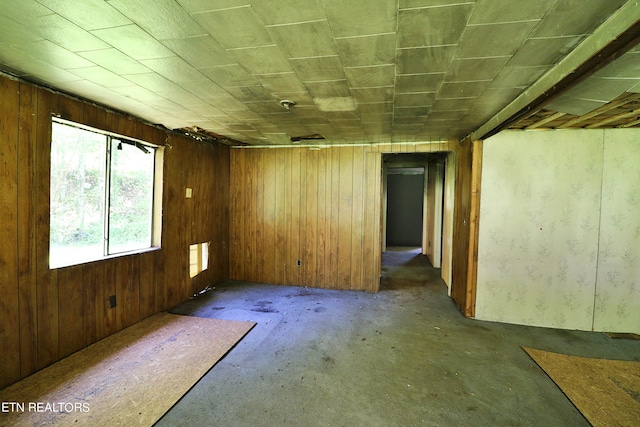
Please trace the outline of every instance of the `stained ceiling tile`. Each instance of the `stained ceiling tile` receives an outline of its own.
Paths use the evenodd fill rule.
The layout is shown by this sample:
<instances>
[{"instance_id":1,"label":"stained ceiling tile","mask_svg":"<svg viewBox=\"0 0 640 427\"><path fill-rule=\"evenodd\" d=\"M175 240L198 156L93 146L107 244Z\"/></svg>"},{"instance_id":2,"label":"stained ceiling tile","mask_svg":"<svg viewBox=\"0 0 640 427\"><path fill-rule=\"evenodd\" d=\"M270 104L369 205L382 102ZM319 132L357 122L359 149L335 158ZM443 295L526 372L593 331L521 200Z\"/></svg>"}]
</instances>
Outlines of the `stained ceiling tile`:
<instances>
[{"instance_id":1,"label":"stained ceiling tile","mask_svg":"<svg viewBox=\"0 0 640 427\"><path fill-rule=\"evenodd\" d=\"M162 44L176 55L179 56L196 68L207 67L232 64L237 62L234 57L223 48L209 35L203 35L186 38L162 40Z\"/></svg>"},{"instance_id":2,"label":"stained ceiling tile","mask_svg":"<svg viewBox=\"0 0 640 427\"><path fill-rule=\"evenodd\" d=\"M344 70L351 87L356 88L383 87L394 85L395 75L395 64L371 67L355 67L345 68Z\"/></svg>"},{"instance_id":3,"label":"stained ceiling tile","mask_svg":"<svg viewBox=\"0 0 640 427\"><path fill-rule=\"evenodd\" d=\"M315 81L305 82L304 85L313 97L332 97L349 96L351 92L349 85L345 78L337 80L321 81Z\"/></svg>"},{"instance_id":4,"label":"stained ceiling tile","mask_svg":"<svg viewBox=\"0 0 640 427\"><path fill-rule=\"evenodd\" d=\"M438 99L449 98L461 98L478 97L484 92L491 82L492 81L478 81L474 82L444 82L438 94Z\"/></svg>"},{"instance_id":5,"label":"stained ceiling tile","mask_svg":"<svg viewBox=\"0 0 640 427\"><path fill-rule=\"evenodd\" d=\"M548 70L550 66L522 67L511 67L512 60L500 72L494 81L491 83L491 87L502 88L525 88L534 82Z\"/></svg>"},{"instance_id":6,"label":"stained ceiling tile","mask_svg":"<svg viewBox=\"0 0 640 427\"><path fill-rule=\"evenodd\" d=\"M291 59L290 62L303 82L312 81L320 81L339 80L345 78L342 65L338 56L332 56L309 58Z\"/></svg>"},{"instance_id":7,"label":"stained ceiling tile","mask_svg":"<svg viewBox=\"0 0 640 427\"><path fill-rule=\"evenodd\" d=\"M459 41L473 8L473 4L456 4L448 6L417 9L400 10L398 16L398 47L418 47L431 46L454 45Z\"/></svg>"},{"instance_id":8,"label":"stained ceiling tile","mask_svg":"<svg viewBox=\"0 0 640 427\"><path fill-rule=\"evenodd\" d=\"M315 21L291 24L270 26L266 28L288 58L300 58L335 55L337 54L337 50L330 27L326 20Z\"/></svg>"},{"instance_id":9,"label":"stained ceiling tile","mask_svg":"<svg viewBox=\"0 0 640 427\"><path fill-rule=\"evenodd\" d=\"M107 48L109 47L106 43L61 16L56 14L39 17L31 21L33 25L29 30L71 51L76 52Z\"/></svg>"},{"instance_id":10,"label":"stained ceiling tile","mask_svg":"<svg viewBox=\"0 0 640 427\"><path fill-rule=\"evenodd\" d=\"M554 4L556 0L519 1L516 5L513 0L476 0L473 12L468 23L471 25L478 24L499 23L525 21L532 20L541 20L545 15L550 7Z\"/></svg>"},{"instance_id":11,"label":"stained ceiling tile","mask_svg":"<svg viewBox=\"0 0 640 427\"><path fill-rule=\"evenodd\" d=\"M525 41L520 49L514 55L509 65L512 66L529 66L552 65L558 62L558 60L574 49L584 37L578 36L568 36L566 37L538 38L531 38Z\"/></svg>"},{"instance_id":12,"label":"stained ceiling tile","mask_svg":"<svg viewBox=\"0 0 640 427\"><path fill-rule=\"evenodd\" d=\"M235 97L237 99L242 102L250 102L273 101L274 98L269 91L259 85L252 85L250 86L243 86L229 87L226 89L228 93Z\"/></svg>"},{"instance_id":13,"label":"stained ceiling tile","mask_svg":"<svg viewBox=\"0 0 640 427\"><path fill-rule=\"evenodd\" d=\"M417 119L422 117L426 117L429 113L432 107L422 106L424 107L394 107L394 121L397 118L410 118L412 117Z\"/></svg>"},{"instance_id":14,"label":"stained ceiling tile","mask_svg":"<svg viewBox=\"0 0 640 427\"><path fill-rule=\"evenodd\" d=\"M413 74L434 73L445 72L447 71L456 52L457 46L435 46L437 47L409 48L398 49L397 56L398 74Z\"/></svg>"},{"instance_id":15,"label":"stained ceiling tile","mask_svg":"<svg viewBox=\"0 0 640 427\"><path fill-rule=\"evenodd\" d=\"M394 108L394 102L378 102L374 103L358 103L358 110L363 114L369 113L370 114L381 114L392 113Z\"/></svg>"},{"instance_id":16,"label":"stained ceiling tile","mask_svg":"<svg viewBox=\"0 0 640 427\"><path fill-rule=\"evenodd\" d=\"M324 0L324 4L327 15L332 23L332 29L335 37L361 36L363 35L382 34L395 32L397 27L397 4L393 1L378 2L374 5L368 0L353 0L346 2L343 0Z\"/></svg>"},{"instance_id":17,"label":"stained ceiling tile","mask_svg":"<svg viewBox=\"0 0 640 427\"><path fill-rule=\"evenodd\" d=\"M275 45L261 46L242 49L236 49L232 51L228 51L229 55L234 57L236 61L255 75L291 72L292 68L282 51Z\"/></svg>"},{"instance_id":18,"label":"stained ceiling tile","mask_svg":"<svg viewBox=\"0 0 640 427\"><path fill-rule=\"evenodd\" d=\"M266 25L282 24L298 22L308 22L322 19L326 19L322 4L320 0L306 0L303 5L299 0L252 0L251 3L253 9L260 15L262 22Z\"/></svg>"},{"instance_id":19,"label":"stained ceiling tile","mask_svg":"<svg viewBox=\"0 0 640 427\"><path fill-rule=\"evenodd\" d=\"M146 73L150 71L148 68L116 49L111 48L107 49L103 49L83 52L78 53L83 57L94 63L103 67L106 69L118 74L129 74Z\"/></svg>"},{"instance_id":20,"label":"stained ceiling tile","mask_svg":"<svg viewBox=\"0 0 640 427\"><path fill-rule=\"evenodd\" d=\"M152 3L148 2L136 2L128 0L107 0L110 4L131 19L142 28L158 40L182 38L206 34L203 30L185 10L173 0L154 0Z\"/></svg>"},{"instance_id":21,"label":"stained ceiling tile","mask_svg":"<svg viewBox=\"0 0 640 427\"><path fill-rule=\"evenodd\" d=\"M517 50L521 46L537 23L537 21L526 21L526 22L491 24L469 26L465 29L456 52L456 58L473 58L499 56L513 55ZM500 37L495 36L500 33Z\"/></svg>"},{"instance_id":22,"label":"stained ceiling tile","mask_svg":"<svg viewBox=\"0 0 640 427\"><path fill-rule=\"evenodd\" d=\"M367 88L359 89L352 89L351 94L358 103L377 102L386 102L393 101L394 91L393 85L388 87Z\"/></svg>"},{"instance_id":23,"label":"stained ceiling tile","mask_svg":"<svg viewBox=\"0 0 640 427\"><path fill-rule=\"evenodd\" d=\"M222 87L245 86L258 84L258 80L250 74L239 64L231 64L222 66L201 68L198 70Z\"/></svg>"},{"instance_id":24,"label":"stained ceiling tile","mask_svg":"<svg viewBox=\"0 0 640 427\"><path fill-rule=\"evenodd\" d=\"M108 3L102 0L83 0L80 6L76 0L39 0L39 2L80 27L86 30L93 30L103 28L113 27L131 24L131 21Z\"/></svg>"},{"instance_id":25,"label":"stained ceiling tile","mask_svg":"<svg viewBox=\"0 0 640 427\"><path fill-rule=\"evenodd\" d=\"M415 93L434 92L438 90L445 77L445 73L435 73L433 74L424 74L398 75L396 78L396 93Z\"/></svg>"},{"instance_id":26,"label":"stained ceiling tile","mask_svg":"<svg viewBox=\"0 0 640 427\"><path fill-rule=\"evenodd\" d=\"M390 64L395 63L396 49L396 35L394 33L376 35L341 38L335 40L342 63L346 66L360 66Z\"/></svg>"},{"instance_id":27,"label":"stained ceiling tile","mask_svg":"<svg viewBox=\"0 0 640 427\"><path fill-rule=\"evenodd\" d=\"M588 6L589 14L576 13L587 6L583 0L557 0L549 10L545 18L537 27L531 35L533 37L543 37L564 36L588 34L610 16L612 12L616 10L627 1L625 0L589 0Z\"/></svg>"},{"instance_id":28,"label":"stained ceiling tile","mask_svg":"<svg viewBox=\"0 0 640 427\"><path fill-rule=\"evenodd\" d=\"M304 86L293 72L286 72L288 73L267 74L261 75L256 77L264 87L273 93L294 92L303 92L306 90Z\"/></svg>"},{"instance_id":29,"label":"stained ceiling tile","mask_svg":"<svg viewBox=\"0 0 640 427\"><path fill-rule=\"evenodd\" d=\"M270 35L259 20L252 8L248 6L228 9L192 14L193 18L219 42L226 49L270 45L274 43Z\"/></svg>"},{"instance_id":30,"label":"stained ceiling tile","mask_svg":"<svg viewBox=\"0 0 640 427\"><path fill-rule=\"evenodd\" d=\"M97 30L90 32L95 36L132 58L138 60L160 58L176 55L161 43L155 39L148 33L136 25L126 25L120 27Z\"/></svg>"},{"instance_id":31,"label":"stained ceiling tile","mask_svg":"<svg viewBox=\"0 0 640 427\"><path fill-rule=\"evenodd\" d=\"M394 104L399 107L408 107L431 106L435 102L436 96L436 92L422 93L399 93L395 95Z\"/></svg>"},{"instance_id":32,"label":"stained ceiling tile","mask_svg":"<svg viewBox=\"0 0 640 427\"><path fill-rule=\"evenodd\" d=\"M461 59L455 59L453 60L450 72L447 76L447 81L471 81L492 80L508 61L511 57L493 57L491 58Z\"/></svg>"}]
</instances>

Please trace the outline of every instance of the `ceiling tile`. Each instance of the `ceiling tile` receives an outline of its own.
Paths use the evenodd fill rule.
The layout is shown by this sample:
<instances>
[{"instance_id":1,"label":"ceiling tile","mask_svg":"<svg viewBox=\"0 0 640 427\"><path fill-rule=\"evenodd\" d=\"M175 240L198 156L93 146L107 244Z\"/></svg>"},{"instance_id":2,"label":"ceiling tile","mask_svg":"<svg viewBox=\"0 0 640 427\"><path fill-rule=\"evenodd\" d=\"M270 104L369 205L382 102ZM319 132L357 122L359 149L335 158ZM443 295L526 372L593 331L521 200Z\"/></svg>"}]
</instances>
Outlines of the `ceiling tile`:
<instances>
[{"instance_id":1,"label":"ceiling tile","mask_svg":"<svg viewBox=\"0 0 640 427\"><path fill-rule=\"evenodd\" d=\"M313 81L305 82L304 85L313 97L333 97L350 96L351 92L350 88L346 79L343 78L339 80L319 81ZM357 90L353 91L357 93Z\"/></svg>"},{"instance_id":2,"label":"ceiling tile","mask_svg":"<svg viewBox=\"0 0 640 427\"><path fill-rule=\"evenodd\" d=\"M269 91L259 85L254 85L250 86L244 86L230 87L225 90L237 99L242 102L248 102L273 101L274 98Z\"/></svg>"},{"instance_id":3,"label":"ceiling tile","mask_svg":"<svg viewBox=\"0 0 640 427\"><path fill-rule=\"evenodd\" d=\"M491 87L502 88L526 88L544 74L549 68L549 66L525 67L512 67L510 61L506 67L502 69L496 78L491 84Z\"/></svg>"},{"instance_id":4,"label":"ceiling tile","mask_svg":"<svg viewBox=\"0 0 640 427\"><path fill-rule=\"evenodd\" d=\"M196 68L207 67L232 64L237 62L236 59L223 48L209 35L203 35L186 38L162 40L162 44L176 55L182 58ZM174 56L172 55L163 55L166 56Z\"/></svg>"},{"instance_id":5,"label":"ceiling tile","mask_svg":"<svg viewBox=\"0 0 640 427\"><path fill-rule=\"evenodd\" d=\"M424 74L398 75L396 78L396 93L416 93L433 92L438 90L445 77L445 73L435 73L433 74Z\"/></svg>"},{"instance_id":6,"label":"ceiling tile","mask_svg":"<svg viewBox=\"0 0 640 427\"><path fill-rule=\"evenodd\" d=\"M61 16L56 14L53 14L40 17L32 21L33 26L29 30L71 51L76 52L100 49L109 47L108 45L96 37Z\"/></svg>"},{"instance_id":7,"label":"ceiling tile","mask_svg":"<svg viewBox=\"0 0 640 427\"><path fill-rule=\"evenodd\" d=\"M332 56L312 58L299 58L291 59L290 62L298 75L303 82L312 81L318 81L339 80L345 78L342 65L338 56Z\"/></svg>"},{"instance_id":8,"label":"ceiling tile","mask_svg":"<svg viewBox=\"0 0 640 427\"><path fill-rule=\"evenodd\" d=\"M418 47L431 46L454 45L458 43L473 8L473 4L457 4L449 6L414 9L400 10L398 16L398 47Z\"/></svg>"},{"instance_id":9,"label":"ceiling tile","mask_svg":"<svg viewBox=\"0 0 640 427\"><path fill-rule=\"evenodd\" d=\"M334 55L337 54L337 50L330 27L326 20L272 26L266 28L288 58L299 58Z\"/></svg>"},{"instance_id":10,"label":"ceiling tile","mask_svg":"<svg viewBox=\"0 0 640 427\"><path fill-rule=\"evenodd\" d=\"M408 107L431 106L435 102L436 96L436 92L422 93L399 93L395 95L394 104L399 107Z\"/></svg>"},{"instance_id":11,"label":"ceiling tile","mask_svg":"<svg viewBox=\"0 0 640 427\"><path fill-rule=\"evenodd\" d=\"M111 48L107 49L103 49L83 52L78 53L83 57L96 64L117 74L127 74L146 73L150 71L148 68L116 49Z\"/></svg>"},{"instance_id":12,"label":"ceiling tile","mask_svg":"<svg viewBox=\"0 0 640 427\"><path fill-rule=\"evenodd\" d=\"M203 12L214 10L225 9L249 5L248 0L217 0L213 1L209 0L176 0L188 13Z\"/></svg>"},{"instance_id":13,"label":"ceiling tile","mask_svg":"<svg viewBox=\"0 0 640 427\"><path fill-rule=\"evenodd\" d=\"M388 87L368 88L359 89L355 89L351 90L351 94L358 103L377 102L386 102L393 101L394 88L392 85Z\"/></svg>"},{"instance_id":14,"label":"ceiling tile","mask_svg":"<svg viewBox=\"0 0 640 427\"><path fill-rule=\"evenodd\" d=\"M602 101L591 100L567 97L563 97L545 105L545 109L548 109L578 116L586 114L606 104L606 102Z\"/></svg>"},{"instance_id":15,"label":"ceiling tile","mask_svg":"<svg viewBox=\"0 0 640 427\"><path fill-rule=\"evenodd\" d=\"M250 74L239 64L232 64L223 66L200 68L199 71L222 87L246 86L258 84L258 80Z\"/></svg>"},{"instance_id":16,"label":"ceiling tile","mask_svg":"<svg viewBox=\"0 0 640 427\"><path fill-rule=\"evenodd\" d=\"M441 89L438 94L438 99L449 98L461 98L478 97L484 92L491 82L489 81L479 81L475 82L444 82L441 87Z\"/></svg>"},{"instance_id":17,"label":"ceiling tile","mask_svg":"<svg viewBox=\"0 0 640 427\"><path fill-rule=\"evenodd\" d=\"M115 48L134 59L138 60L160 58L174 56L175 54L161 43L145 31L136 25L126 25L120 27L97 30L90 32L94 35Z\"/></svg>"},{"instance_id":18,"label":"ceiling tile","mask_svg":"<svg viewBox=\"0 0 640 427\"><path fill-rule=\"evenodd\" d=\"M392 113L394 109L394 102L378 102L374 103L358 103L358 110L363 114L383 114Z\"/></svg>"},{"instance_id":19,"label":"ceiling tile","mask_svg":"<svg viewBox=\"0 0 640 427\"><path fill-rule=\"evenodd\" d=\"M81 7L76 0L39 0L39 2L80 27L86 30L93 30L103 28L113 27L131 24L131 21L108 3L102 0L83 0Z\"/></svg>"},{"instance_id":20,"label":"ceiling tile","mask_svg":"<svg viewBox=\"0 0 640 427\"><path fill-rule=\"evenodd\" d=\"M525 40L537 23L537 21L529 21L525 22L492 24L469 26L465 29L456 53L456 58L473 58L499 56L513 55ZM495 36L500 33L500 37Z\"/></svg>"},{"instance_id":21,"label":"ceiling tile","mask_svg":"<svg viewBox=\"0 0 640 427\"><path fill-rule=\"evenodd\" d=\"M396 35L394 33L376 35L342 38L335 40L341 60L345 66L359 66L391 64L395 62L396 50Z\"/></svg>"},{"instance_id":22,"label":"ceiling tile","mask_svg":"<svg viewBox=\"0 0 640 427\"><path fill-rule=\"evenodd\" d=\"M229 54L235 57L236 61L255 75L291 72L292 68L290 64L280 49L274 45L263 46L240 49L229 51Z\"/></svg>"},{"instance_id":23,"label":"ceiling tile","mask_svg":"<svg viewBox=\"0 0 640 427\"><path fill-rule=\"evenodd\" d=\"M0 15L0 41L8 45L18 45L44 40L43 36L32 31L26 26L14 21L7 17Z\"/></svg>"},{"instance_id":24,"label":"ceiling tile","mask_svg":"<svg viewBox=\"0 0 640 427\"><path fill-rule=\"evenodd\" d=\"M154 0L152 4L145 2L141 2L126 0L107 0L111 5L127 16L156 39L160 40L181 38L206 34L203 30L185 10L173 0Z\"/></svg>"},{"instance_id":25,"label":"ceiling tile","mask_svg":"<svg viewBox=\"0 0 640 427\"><path fill-rule=\"evenodd\" d=\"M370 67L355 67L345 68L344 70L351 87L355 88L382 87L391 86L394 84L395 76L395 64Z\"/></svg>"},{"instance_id":26,"label":"ceiling tile","mask_svg":"<svg viewBox=\"0 0 640 427\"><path fill-rule=\"evenodd\" d=\"M471 81L492 80L508 61L511 57L494 57L492 58L462 59L455 59L452 63L451 70L447 77L447 81Z\"/></svg>"},{"instance_id":27,"label":"ceiling tile","mask_svg":"<svg viewBox=\"0 0 640 427\"><path fill-rule=\"evenodd\" d=\"M551 65L556 64L558 60L574 49L584 37L579 36L569 36L567 37L537 38L532 38L525 41L520 49L514 55L509 65L512 66L528 66Z\"/></svg>"},{"instance_id":28,"label":"ceiling tile","mask_svg":"<svg viewBox=\"0 0 640 427\"><path fill-rule=\"evenodd\" d=\"M603 22L616 10L627 1L625 0L589 0L587 8L583 0L557 0L549 10L545 18L538 26L532 34L532 37L542 37L563 36L580 35L589 33L596 27Z\"/></svg>"},{"instance_id":29,"label":"ceiling tile","mask_svg":"<svg viewBox=\"0 0 640 427\"><path fill-rule=\"evenodd\" d=\"M398 74L415 74L447 72L456 51L456 46L438 46L436 47L408 48L398 49L397 54Z\"/></svg>"},{"instance_id":30,"label":"ceiling tile","mask_svg":"<svg viewBox=\"0 0 640 427\"><path fill-rule=\"evenodd\" d=\"M55 44L47 40L43 40L35 42L29 43L21 46L22 50L28 55L37 58L53 65L60 64L65 64L65 69L94 66L94 64L90 61L77 54Z\"/></svg>"},{"instance_id":31,"label":"ceiling tile","mask_svg":"<svg viewBox=\"0 0 640 427\"><path fill-rule=\"evenodd\" d=\"M207 78L197 69L192 66L181 58L174 56L175 57L157 58L155 59L141 60L140 63L150 69L170 80L175 82L203 80Z\"/></svg>"},{"instance_id":32,"label":"ceiling tile","mask_svg":"<svg viewBox=\"0 0 640 427\"><path fill-rule=\"evenodd\" d=\"M253 9L260 15L262 22L266 25L282 24L313 21L326 18L321 1L317 0L306 0L303 5L299 0L252 0L251 3Z\"/></svg>"},{"instance_id":33,"label":"ceiling tile","mask_svg":"<svg viewBox=\"0 0 640 427\"><path fill-rule=\"evenodd\" d=\"M597 77L626 78L636 79L634 78L640 78L640 51L631 51L623 55L613 63L606 66L594 74Z\"/></svg>"},{"instance_id":34,"label":"ceiling tile","mask_svg":"<svg viewBox=\"0 0 640 427\"><path fill-rule=\"evenodd\" d=\"M324 0L325 9L331 23L333 32L335 37L361 36L363 35L382 34L395 32L397 27L397 3L394 1L389 1L377 2L373 8L370 0L351 0L347 2L343 0Z\"/></svg>"},{"instance_id":35,"label":"ceiling tile","mask_svg":"<svg viewBox=\"0 0 640 427\"><path fill-rule=\"evenodd\" d=\"M294 92L303 92L306 90L304 86L293 72L287 72L289 73L266 74L255 77L260 81L261 85L273 93Z\"/></svg>"},{"instance_id":36,"label":"ceiling tile","mask_svg":"<svg viewBox=\"0 0 640 427\"><path fill-rule=\"evenodd\" d=\"M98 66L93 66L91 67L69 69L68 71L86 80L102 86L108 88L131 86L131 81L128 80L110 71Z\"/></svg>"},{"instance_id":37,"label":"ceiling tile","mask_svg":"<svg viewBox=\"0 0 640 427\"><path fill-rule=\"evenodd\" d=\"M248 6L242 7L192 14L193 18L218 41L226 49L270 45L274 43L270 35L259 20L252 8Z\"/></svg>"},{"instance_id":38,"label":"ceiling tile","mask_svg":"<svg viewBox=\"0 0 640 427\"><path fill-rule=\"evenodd\" d=\"M543 18L550 7L554 4L556 0L519 1L515 5L513 0L476 0L474 8L469 21L469 25L480 24L499 23L525 21L532 20L539 20Z\"/></svg>"}]
</instances>

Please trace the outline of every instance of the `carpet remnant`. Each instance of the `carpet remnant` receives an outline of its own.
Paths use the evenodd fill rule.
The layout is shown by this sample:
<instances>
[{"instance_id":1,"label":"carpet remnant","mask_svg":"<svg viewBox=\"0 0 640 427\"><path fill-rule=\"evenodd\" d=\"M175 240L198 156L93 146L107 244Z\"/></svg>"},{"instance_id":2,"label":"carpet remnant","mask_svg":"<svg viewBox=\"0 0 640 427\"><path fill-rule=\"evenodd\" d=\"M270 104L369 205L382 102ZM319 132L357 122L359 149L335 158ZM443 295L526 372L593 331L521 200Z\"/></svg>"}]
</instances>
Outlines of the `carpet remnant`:
<instances>
[{"instance_id":1,"label":"carpet remnant","mask_svg":"<svg viewBox=\"0 0 640 427\"><path fill-rule=\"evenodd\" d=\"M0 426L35 425L77 426L81 425L138 426L151 426L158 420L220 359L251 330L255 323L223 320L159 313L77 352L58 362L0 391L0 398L3 408L0 418Z\"/></svg>"},{"instance_id":2,"label":"carpet remnant","mask_svg":"<svg viewBox=\"0 0 640 427\"><path fill-rule=\"evenodd\" d=\"M577 408L594 427L607 426L637 426L640 419L640 362L589 358L554 353L536 349L522 347L556 384Z\"/></svg>"}]
</instances>

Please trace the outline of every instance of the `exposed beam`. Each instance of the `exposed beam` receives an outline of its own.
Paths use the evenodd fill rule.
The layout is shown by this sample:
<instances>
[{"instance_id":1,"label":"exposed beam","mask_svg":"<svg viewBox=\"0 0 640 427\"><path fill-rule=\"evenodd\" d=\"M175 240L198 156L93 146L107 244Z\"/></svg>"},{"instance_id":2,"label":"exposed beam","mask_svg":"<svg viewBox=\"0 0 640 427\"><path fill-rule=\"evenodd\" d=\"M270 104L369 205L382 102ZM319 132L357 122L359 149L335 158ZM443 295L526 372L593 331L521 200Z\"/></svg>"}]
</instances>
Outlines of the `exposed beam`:
<instances>
[{"instance_id":1,"label":"exposed beam","mask_svg":"<svg viewBox=\"0 0 640 427\"><path fill-rule=\"evenodd\" d=\"M588 113L570 120L557 127L559 129L569 128L574 126L580 123L602 114L608 111L630 103L640 99L640 94L635 94L635 95L612 101Z\"/></svg>"},{"instance_id":2,"label":"exposed beam","mask_svg":"<svg viewBox=\"0 0 640 427\"><path fill-rule=\"evenodd\" d=\"M568 89L591 75L620 56L640 42L640 3L635 1L628 1L560 62L546 73L519 96L469 136L471 140L476 140L486 138L504 129L542 107Z\"/></svg>"},{"instance_id":3,"label":"exposed beam","mask_svg":"<svg viewBox=\"0 0 640 427\"><path fill-rule=\"evenodd\" d=\"M550 115L526 127L525 130L529 130L538 128L546 124L566 115L566 113L561 112L557 112L555 113Z\"/></svg>"},{"instance_id":4,"label":"exposed beam","mask_svg":"<svg viewBox=\"0 0 640 427\"><path fill-rule=\"evenodd\" d=\"M636 117L640 116L640 109L636 109L629 112L624 113L612 116L587 126L585 127L588 129L598 128L613 122L624 119L629 118Z\"/></svg>"}]
</instances>

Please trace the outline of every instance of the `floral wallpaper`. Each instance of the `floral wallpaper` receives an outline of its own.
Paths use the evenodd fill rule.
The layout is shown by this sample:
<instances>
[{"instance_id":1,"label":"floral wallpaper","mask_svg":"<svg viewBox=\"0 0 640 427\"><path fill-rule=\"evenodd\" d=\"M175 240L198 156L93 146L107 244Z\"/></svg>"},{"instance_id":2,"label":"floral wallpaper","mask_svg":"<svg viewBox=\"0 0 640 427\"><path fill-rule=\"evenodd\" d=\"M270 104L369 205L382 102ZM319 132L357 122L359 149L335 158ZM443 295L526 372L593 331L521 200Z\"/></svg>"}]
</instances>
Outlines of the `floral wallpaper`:
<instances>
[{"instance_id":1,"label":"floral wallpaper","mask_svg":"<svg viewBox=\"0 0 640 427\"><path fill-rule=\"evenodd\" d=\"M593 318L600 208L603 146L603 131L545 131L531 132L513 131L503 132L483 142L483 150L476 306L476 318L512 323L572 329L591 330Z\"/></svg>"},{"instance_id":2,"label":"floral wallpaper","mask_svg":"<svg viewBox=\"0 0 640 427\"><path fill-rule=\"evenodd\" d=\"M511 323L571 329L640 333L640 131L633 129L573 130L528 132L516 131L503 132L484 141L481 191L476 318Z\"/></svg>"},{"instance_id":3,"label":"floral wallpaper","mask_svg":"<svg viewBox=\"0 0 640 427\"><path fill-rule=\"evenodd\" d=\"M604 162L600 235L596 289L595 296L594 330L617 332L631 332L640 333L640 131L629 129L612 129L605 132Z\"/></svg>"}]
</instances>

